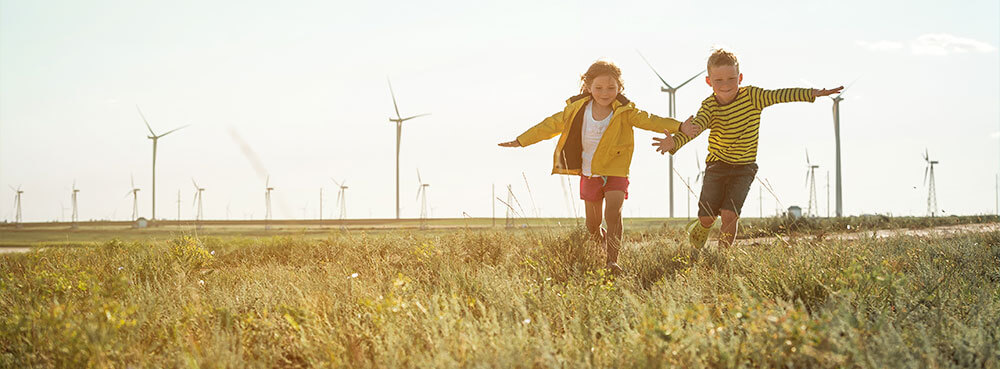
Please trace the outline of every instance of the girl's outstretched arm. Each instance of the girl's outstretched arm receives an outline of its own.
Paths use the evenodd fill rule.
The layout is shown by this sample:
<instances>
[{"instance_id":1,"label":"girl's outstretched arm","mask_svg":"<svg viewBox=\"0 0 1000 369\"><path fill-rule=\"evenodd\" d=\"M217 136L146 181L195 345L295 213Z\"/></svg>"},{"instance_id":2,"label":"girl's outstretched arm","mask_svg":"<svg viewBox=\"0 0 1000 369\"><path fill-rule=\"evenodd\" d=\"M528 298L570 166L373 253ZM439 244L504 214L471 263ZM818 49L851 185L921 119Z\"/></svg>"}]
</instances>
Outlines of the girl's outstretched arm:
<instances>
[{"instance_id":1,"label":"girl's outstretched arm","mask_svg":"<svg viewBox=\"0 0 1000 369\"><path fill-rule=\"evenodd\" d=\"M516 139L511 141L499 143L498 146L505 147L520 147L522 146L519 141L518 142Z\"/></svg>"}]
</instances>

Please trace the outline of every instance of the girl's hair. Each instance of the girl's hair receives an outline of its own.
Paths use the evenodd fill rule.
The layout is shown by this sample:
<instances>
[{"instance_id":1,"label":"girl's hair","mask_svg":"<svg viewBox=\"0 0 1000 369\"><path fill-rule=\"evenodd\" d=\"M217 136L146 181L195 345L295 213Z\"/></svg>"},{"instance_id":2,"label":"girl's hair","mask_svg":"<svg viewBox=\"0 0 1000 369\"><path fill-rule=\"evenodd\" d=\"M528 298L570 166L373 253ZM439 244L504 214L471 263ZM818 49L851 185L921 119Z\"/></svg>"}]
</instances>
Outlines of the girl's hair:
<instances>
[{"instance_id":1,"label":"girl's hair","mask_svg":"<svg viewBox=\"0 0 1000 369\"><path fill-rule=\"evenodd\" d=\"M616 80L619 88L619 92L623 91L624 87L620 68L610 61L599 60L592 64L588 69L585 74L581 75L581 93L587 93L590 86L594 79L600 76L608 75Z\"/></svg>"}]
</instances>

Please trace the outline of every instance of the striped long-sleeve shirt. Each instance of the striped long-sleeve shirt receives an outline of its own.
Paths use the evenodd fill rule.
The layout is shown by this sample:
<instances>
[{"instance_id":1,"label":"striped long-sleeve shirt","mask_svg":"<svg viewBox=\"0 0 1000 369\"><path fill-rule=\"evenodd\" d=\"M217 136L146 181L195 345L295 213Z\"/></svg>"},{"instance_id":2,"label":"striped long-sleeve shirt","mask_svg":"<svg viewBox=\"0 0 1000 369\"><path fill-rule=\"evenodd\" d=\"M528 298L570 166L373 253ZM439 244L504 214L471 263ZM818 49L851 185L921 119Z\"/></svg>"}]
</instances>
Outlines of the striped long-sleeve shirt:
<instances>
[{"instance_id":1,"label":"striped long-sleeve shirt","mask_svg":"<svg viewBox=\"0 0 1000 369\"><path fill-rule=\"evenodd\" d=\"M749 164L755 162L758 144L760 117L762 109L773 104L798 101L813 102L812 89L804 88L791 88L772 90L767 90L754 86L743 86L733 101L725 105L720 105L713 95L704 100L692 123L710 131L707 162L721 161L731 164ZM675 145L674 153L692 139L681 133L673 134Z\"/></svg>"}]
</instances>

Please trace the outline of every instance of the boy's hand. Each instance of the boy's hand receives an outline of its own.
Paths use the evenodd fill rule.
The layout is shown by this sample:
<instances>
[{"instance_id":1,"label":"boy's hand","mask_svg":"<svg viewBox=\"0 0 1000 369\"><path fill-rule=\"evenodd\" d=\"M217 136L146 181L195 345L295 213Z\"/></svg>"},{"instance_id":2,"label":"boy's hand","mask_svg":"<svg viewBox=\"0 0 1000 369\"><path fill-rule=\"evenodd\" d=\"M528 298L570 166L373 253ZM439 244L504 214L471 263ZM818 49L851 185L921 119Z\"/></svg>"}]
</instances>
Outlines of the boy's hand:
<instances>
[{"instance_id":1,"label":"boy's hand","mask_svg":"<svg viewBox=\"0 0 1000 369\"><path fill-rule=\"evenodd\" d=\"M661 155L669 152L673 150L676 145L672 136L669 131L663 131L666 135L665 138L653 138L654 142L651 146L657 146L656 151L661 153Z\"/></svg>"},{"instance_id":2,"label":"boy's hand","mask_svg":"<svg viewBox=\"0 0 1000 369\"><path fill-rule=\"evenodd\" d=\"M505 147L521 147L521 144L516 140L512 140L514 141L503 142L498 144L498 146Z\"/></svg>"},{"instance_id":3,"label":"boy's hand","mask_svg":"<svg viewBox=\"0 0 1000 369\"><path fill-rule=\"evenodd\" d=\"M690 138L693 138L700 134L702 128L692 123L693 119L693 116L691 116L680 125L680 131Z\"/></svg>"},{"instance_id":4,"label":"boy's hand","mask_svg":"<svg viewBox=\"0 0 1000 369\"><path fill-rule=\"evenodd\" d=\"M833 89L813 89L812 92L812 96L815 97L819 97L828 96L839 92L845 88L842 86L840 86Z\"/></svg>"}]
</instances>

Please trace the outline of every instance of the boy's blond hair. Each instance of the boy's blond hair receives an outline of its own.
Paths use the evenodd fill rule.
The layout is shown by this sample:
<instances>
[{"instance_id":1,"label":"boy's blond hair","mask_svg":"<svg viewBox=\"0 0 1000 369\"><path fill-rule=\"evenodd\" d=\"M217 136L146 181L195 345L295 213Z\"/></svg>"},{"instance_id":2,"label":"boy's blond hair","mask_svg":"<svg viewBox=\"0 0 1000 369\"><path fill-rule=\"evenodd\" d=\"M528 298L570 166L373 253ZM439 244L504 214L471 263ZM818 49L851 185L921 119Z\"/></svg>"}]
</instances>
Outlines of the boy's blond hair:
<instances>
[{"instance_id":1,"label":"boy's blond hair","mask_svg":"<svg viewBox=\"0 0 1000 369\"><path fill-rule=\"evenodd\" d=\"M712 53L708 59L707 66L707 70L713 67L724 66L732 66L736 67L737 71L739 70L739 63L737 58L735 54L722 48L717 48L712 51Z\"/></svg>"}]
</instances>

